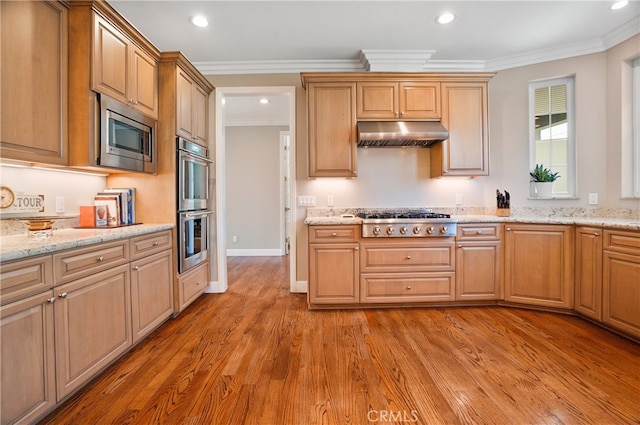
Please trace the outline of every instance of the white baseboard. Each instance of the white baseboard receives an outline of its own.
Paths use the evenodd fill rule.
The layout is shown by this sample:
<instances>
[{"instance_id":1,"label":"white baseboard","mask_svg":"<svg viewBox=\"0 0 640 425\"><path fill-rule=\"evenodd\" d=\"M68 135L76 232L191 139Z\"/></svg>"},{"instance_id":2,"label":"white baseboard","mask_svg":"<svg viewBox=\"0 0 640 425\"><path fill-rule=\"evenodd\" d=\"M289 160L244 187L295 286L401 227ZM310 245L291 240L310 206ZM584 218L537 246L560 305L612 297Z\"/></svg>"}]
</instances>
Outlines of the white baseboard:
<instances>
[{"instance_id":1,"label":"white baseboard","mask_svg":"<svg viewBox=\"0 0 640 425\"><path fill-rule=\"evenodd\" d=\"M308 291L308 282L306 281L296 281L295 284L290 290L290 292L295 293L307 293Z\"/></svg>"},{"instance_id":2,"label":"white baseboard","mask_svg":"<svg viewBox=\"0 0 640 425\"><path fill-rule=\"evenodd\" d=\"M227 256L282 256L285 254L279 249L226 249Z\"/></svg>"},{"instance_id":3,"label":"white baseboard","mask_svg":"<svg viewBox=\"0 0 640 425\"><path fill-rule=\"evenodd\" d=\"M205 293L223 293L227 290L226 289L221 287L220 283L216 281L211 281L205 291Z\"/></svg>"}]
</instances>

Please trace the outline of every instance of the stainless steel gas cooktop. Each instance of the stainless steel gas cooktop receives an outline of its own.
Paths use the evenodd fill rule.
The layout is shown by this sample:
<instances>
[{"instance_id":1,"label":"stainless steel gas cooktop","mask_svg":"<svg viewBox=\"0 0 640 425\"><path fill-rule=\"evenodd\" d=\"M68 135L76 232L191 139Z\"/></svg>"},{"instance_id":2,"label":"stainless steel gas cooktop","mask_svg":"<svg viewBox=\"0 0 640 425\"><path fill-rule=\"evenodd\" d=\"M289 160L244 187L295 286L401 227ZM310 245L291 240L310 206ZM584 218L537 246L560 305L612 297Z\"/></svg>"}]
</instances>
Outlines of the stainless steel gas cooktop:
<instances>
[{"instance_id":1,"label":"stainless steel gas cooktop","mask_svg":"<svg viewBox=\"0 0 640 425\"><path fill-rule=\"evenodd\" d=\"M382 211L363 211L356 214L363 219L362 230L362 237L452 237L456 235L457 225L457 220L452 218L448 214L436 213L431 211L419 210L399 211L386 210Z\"/></svg>"}]
</instances>

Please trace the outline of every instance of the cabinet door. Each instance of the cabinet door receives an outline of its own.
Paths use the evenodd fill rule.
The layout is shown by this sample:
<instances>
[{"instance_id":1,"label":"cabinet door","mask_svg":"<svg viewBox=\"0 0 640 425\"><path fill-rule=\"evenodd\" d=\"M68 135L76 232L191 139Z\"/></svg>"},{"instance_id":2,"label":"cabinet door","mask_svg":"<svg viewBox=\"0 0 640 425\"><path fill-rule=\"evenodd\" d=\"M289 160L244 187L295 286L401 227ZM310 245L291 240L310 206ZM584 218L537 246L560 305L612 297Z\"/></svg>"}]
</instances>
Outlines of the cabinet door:
<instances>
[{"instance_id":1,"label":"cabinet door","mask_svg":"<svg viewBox=\"0 0 640 425\"><path fill-rule=\"evenodd\" d=\"M393 119L399 117L398 92L398 83L388 82L360 82L356 84L357 90L357 119Z\"/></svg>"},{"instance_id":2,"label":"cabinet door","mask_svg":"<svg viewBox=\"0 0 640 425\"><path fill-rule=\"evenodd\" d=\"M359 302L359 259L357 243L346 243L342 244L309 244L309 280L308 301L310 305L317 304L351 304Z\"/></svg>"},{"instance_id":3,"label":"cabinet door","mask_svg":"<svg viewBox=\"0 0 640 425\"><path fill-rule=\"evenodd\" d=\"M193 103L194 83L188 75L178 68L177 79L177 106L176 104L177 111L177 131L178 135L191 139L194 131L192 113Z\"/></svg>"},{"instance_id":4,"label":"cabinet door","mask_svg":"<svg viewBox=\"0 0 640 425\"><path fill-rule=\"evenodd\" d=\"M488 157L489 153L487 108L487 83L462 83L442 83L442 123L449 132L449 138L431 148L431 171L432 177L447 176L479 176L488 175Z\"/></svg>"},{"instance_id":5,"label":"cabinet door","mask_svg":"<svg viewBox=\"0 0 640 425\"><path fill-rule=\"evenodd\" d=\"M130 267L128 263L107 271L101 272L54 288L54 294L57 299L54 306L56 335L55 339L57 387L58 401L83 384L132 345L131 327L130 294Z\"/></svg>"},{"instance_id":6,"label":"cabinet door","mask_svg":"<svg viewBox=\"0 0 640 425\"><path fill-rule=\"evenodd\" d=\"M581 227L577 227L575 233L576 237L575 244L575 310L581 314L599 321L602 320L602 229Z\"/></svg>"},{"instance_id":7,"label":"cabinet door","mask_svg":"<svg viewBox=\"0 0 640 425\"><path fill-rule=\"evenodd\" d=\"M0 86L2 90L0 112L0 155L4 158L60 165L67 165L68 158L67 143L67 102L68 96L67 57L68 9L58 1L1 1L0 6L0 63L12 66L3 66L0 75Z\"/></svg>"},{"instance_id":8,"label":"cabinet door","mask_svg":"<svg viewBox=\"0 0 640 425\"><path fill-rule=\"evenodd\" d=\"M560 225L510 224L506 226L505 239L505 300L511 302L562 308L571 308L573 291L572 232L571 226Z\"/></svg>"},{"instance_id":9,"label":"cabinet door","mask_svg":"<svg viewBox=\"0 0 640 425\"><path fill-rule=\"evenodd\" d=\"M138 260L131 263L131 292L132 314L133 343L137 342L157 327L173 313L173 272L171 250L163 252Z\"/></svg>"},{"instance_id":10,"label":"cabinet door","mask_svg":"<svg viewBox=\"0 0 640 425\"><path fill-rule=\"evenodd\" d=\"M501 247L500 241L494 242L471 242L459 243L456 253L456 300L496 300L501 299L500 287L502 262Z\"/></svg>"},{"instance_id":11,"label":"cabinet door","mask_svg":"<svg viewBox=\"0 0 640 425\"><path fill-rule=\"evenodd\" d=\"M127 71L129 67L130 53L130 42L122 32L98 15L94 13L94 28L92 74L92 88L95 90L112 97L124 103L129 103Z\"/></svg>"},{"instance_id":12,"label":"cabinet door","mask_svg":"<svg viewBox=\"0 0 640 425\"><path fill-rule=\"evenodd\" d=\"M604 250L603 259L603 322L632 335L640 338L640 309L638 305L640 298L640 255L632 255Z\"/></svg>"},{"instance_id":13,"label":"cabinet door","mask_svg":"<svg viewBox=\"0 0 640 425\"><path fill-rule=\"evenodd\" d=\"M356 154L357 144L355 106L356 100L354 83L309 83L307 90L309 157L309 177L353 177L357 176L356 163Z\"/></svg>"},{"instance_id":14,"label":"cabinet door","mask_svg":"<svg viewBox=\"0 0 640 425\"><path fill-rule=\"evenodd\" d=\"M404 119L437 119L441 117L440 108L440 83L422 82L404 82L399 84L399 107L400 113L399 118Z\"/></svg>"},{"instance_id":15,"label":"cabinet door","mask_svg":"<svg viewBox=\"0 0 640 425\"><path fill-rule=\"evenodd\" d=\"M206 146L207 144L207 127L208 105L208 94L196 84L194 84L193 103L192 118L194 121L192 127L194 132L193 137L195 141Z\"/></svg>"},{"instance_id":16,"label":"cabinet door","mask_svg":"<svg viewBox=\"0 0 640 425\"><path fill-rule=\"evenodd\" d=\"M157 118L158 112L158 67L156 61L150 56L142 50L132 45L132 55L131 86L130 101L136 109L148 116L153 118Z\"/></svg>"},{"instance_id":17,"label":"cabinet door","mask_svg":"<svg viewBox=\"0 0 640 425\"><path fill-rule=\"evenodd\" d=\"M1 377L0 388L2 388L2 424L17 423L33 423L39 417L56 404L55 381L53 304L48 300L52 299L52 292L48 291L7 305L0 308L1 321L0 325Z\"/></svg>"}]
</instances>

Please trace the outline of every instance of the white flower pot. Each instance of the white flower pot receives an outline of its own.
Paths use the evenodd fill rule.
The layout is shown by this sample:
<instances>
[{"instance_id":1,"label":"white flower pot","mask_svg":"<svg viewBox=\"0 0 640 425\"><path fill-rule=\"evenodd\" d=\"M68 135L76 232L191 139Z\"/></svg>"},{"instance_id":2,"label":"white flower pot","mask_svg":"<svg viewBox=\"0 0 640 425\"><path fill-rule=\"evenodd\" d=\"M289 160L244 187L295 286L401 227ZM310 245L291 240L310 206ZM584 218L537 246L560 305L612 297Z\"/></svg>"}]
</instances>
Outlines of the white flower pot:
<instances>
[{"instance_id":1,"label":"white flower pot","mask_svg":"<svg viewBox=\"0 0 640 425\"><path fill-rule=\"evenodd\" d=\"M553 186L554 182L535 182L535 185L536 197L541 198L551 198L553 195Z\"/></svg>"}]
</instances>

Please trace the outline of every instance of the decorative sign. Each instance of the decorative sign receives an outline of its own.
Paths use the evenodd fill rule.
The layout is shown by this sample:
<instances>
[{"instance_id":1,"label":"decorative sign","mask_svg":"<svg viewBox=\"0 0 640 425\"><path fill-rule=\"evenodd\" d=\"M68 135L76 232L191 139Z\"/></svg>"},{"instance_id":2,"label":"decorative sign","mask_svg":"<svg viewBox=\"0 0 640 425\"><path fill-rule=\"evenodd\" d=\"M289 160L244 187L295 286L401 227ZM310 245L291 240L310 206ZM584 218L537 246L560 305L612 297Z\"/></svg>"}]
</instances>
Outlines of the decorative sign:
<instances>
[{"instance_id":1,"label":"decorative sign","mask_svg":"<svg viewBox=\"0 0 640 425\"><path fill-rule=\"evenodd\" d=\"M45 207L44 204L44 195L37 195L25 194L21 192L15 192L10 188L6 186L0 186L0 207L3 213L41 212L44 212Z\"/></svg>"}]
</instances>

